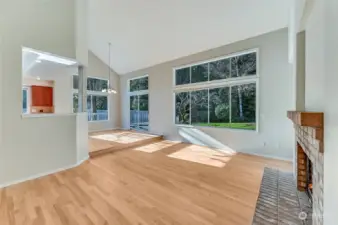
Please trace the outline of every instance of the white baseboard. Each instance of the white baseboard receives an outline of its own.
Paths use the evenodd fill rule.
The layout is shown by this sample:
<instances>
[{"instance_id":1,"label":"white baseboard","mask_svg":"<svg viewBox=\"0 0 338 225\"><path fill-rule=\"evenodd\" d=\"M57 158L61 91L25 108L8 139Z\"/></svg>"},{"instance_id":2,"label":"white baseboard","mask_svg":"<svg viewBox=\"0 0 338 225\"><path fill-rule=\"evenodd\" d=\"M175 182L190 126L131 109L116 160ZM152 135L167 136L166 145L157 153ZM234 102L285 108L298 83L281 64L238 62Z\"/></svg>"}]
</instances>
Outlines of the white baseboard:
<instances>
[{"instance_id":1,"label":"white baseboard","mask_svg":"<svg viewBox=\"0 0 338 225\"><path fill-rule=\"evenodd\" d=\"M245 154L258 156L266 158L280 160L289 162L293 162L293 160L288 158L286 158L275 156L263 154L255 153L244 152L240 152L240 153L244 153Z\"/></svg>"},{"instance_id":2,"label":"white baseboard","mask_svg":"<svg viewBox=\"0 0 338 225\"><path fill-rule=\"evenodd\" d=\"M25 178L10 182L2 184L0 184L0 188L3 188L11 186L17 184L22 183L27 181L36 179L53 174L70 169L74 168L80 165L89 159L89 155L88 157L80 161L73 165L68 166L54 170L49 171L47 172L41 173Z\"/></svg>"}]
</instances>

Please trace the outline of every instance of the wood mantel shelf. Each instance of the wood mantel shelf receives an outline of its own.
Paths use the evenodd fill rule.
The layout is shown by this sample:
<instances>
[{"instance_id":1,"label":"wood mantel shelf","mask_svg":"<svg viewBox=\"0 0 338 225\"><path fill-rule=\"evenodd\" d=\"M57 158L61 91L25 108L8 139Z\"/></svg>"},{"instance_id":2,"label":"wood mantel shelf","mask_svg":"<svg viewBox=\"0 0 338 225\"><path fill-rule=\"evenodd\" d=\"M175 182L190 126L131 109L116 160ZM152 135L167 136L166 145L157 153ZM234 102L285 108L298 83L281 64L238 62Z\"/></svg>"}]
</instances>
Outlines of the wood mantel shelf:
<instances>
[{"instance_id":1,"label":"wood mantel shelf","mask_svg":"<svg viewBox=\"0 0 338 225\"><path fill-rule=\"evenodd\" d=\"M320 145L320 150L318 151L322 152L324 151L323 147L324 133L324 113L320 112L314 112L294 111L288 111L287 114L288 118L292 120L294 124L304 127L311 127L315 130L312 134L315 139L319 141Z\"/></svg>"},{"instance_id":2,"label":"wood mantel shelf","mask_svg":"<svg viewBox=\"0 0 338 225\"><path fill-rule=\"evenodd\" d=\"M324 124L324 113L320 112L313 112L293 111L288 111L287 114L289 119L291 119L294 123L298 125L303 126L318 128L323 128Z\"/></svg>"}]
</instances>

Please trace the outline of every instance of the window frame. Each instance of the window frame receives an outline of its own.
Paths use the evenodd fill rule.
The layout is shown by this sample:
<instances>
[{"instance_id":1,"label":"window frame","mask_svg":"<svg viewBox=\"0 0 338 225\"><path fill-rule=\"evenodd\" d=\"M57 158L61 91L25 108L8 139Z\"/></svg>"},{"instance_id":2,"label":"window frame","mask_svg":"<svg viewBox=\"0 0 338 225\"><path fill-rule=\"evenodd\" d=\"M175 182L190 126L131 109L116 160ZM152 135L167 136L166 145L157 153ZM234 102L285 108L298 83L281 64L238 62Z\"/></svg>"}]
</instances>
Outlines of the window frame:
<instances>
[{"instance_id":1,"label":"window frame","mask_svg":"<svg viewBox=\"0 0 338 225\"><path fill-rule=\"evenodd\" d=\"M86 89L86 96L106 96L107 98L107 107L108 115L107 120L89 120L87 121L91 123L102 122L108 122L110 119L110 96L107 92L97 91L90 91ZM74 87L72 83L72 94L71 96L72 100L72 109L73 107L73 95L75 94L79 94L79 90L73 88ZM109 79L99 77L89 76L86 78L92 78L107 81L108 86L109 88ZM76 74L72 75L75 76L79 76ZM72 81L73 83L73 78Z\"/></svg>"},{"instance_id":2,"label":"window frame","mask_svg":"<svg viewBox=\"0 0 338 225\"><path fill-rule=\"evenodd\" d=\"M240 132L259 132L259 119L260 115L259 110L259 101L260 97L259 93L260 69L260 54L258 48L251 49L229 54L227 55L193 63L180 66L174 67L172 72L173 76L173 115L173 122L175 126L180 127L186 127L190 128L197 127L208 129L223 129ZM208 99L210 89L226 87L230 87L238 85L246 84L256 83L256 109L255 113L256 129L252 130L244 129L238 129L229 127L219 127L207 126L191 125L191 103L190 106L190 124L180 124L176 123L176 93L183 92L191 92L201 90L208 90ZM245 76L239 77L233 77L225 79L186 84L176 85L176 70L189 67L190 69L190 82L191 80L191 70L192 66L200 65L234 57L245 55L252 53L256 53L256 75ZM208 69L208 77L210 77L210 63ZM230 94L229 106L231 109L231 96ZM209 114L208 112L208 121L210 121ZM208 108L210 106L208 100ZM231 112L230 114L230 122L231 120Z\"/></svg>"}]
</instances>

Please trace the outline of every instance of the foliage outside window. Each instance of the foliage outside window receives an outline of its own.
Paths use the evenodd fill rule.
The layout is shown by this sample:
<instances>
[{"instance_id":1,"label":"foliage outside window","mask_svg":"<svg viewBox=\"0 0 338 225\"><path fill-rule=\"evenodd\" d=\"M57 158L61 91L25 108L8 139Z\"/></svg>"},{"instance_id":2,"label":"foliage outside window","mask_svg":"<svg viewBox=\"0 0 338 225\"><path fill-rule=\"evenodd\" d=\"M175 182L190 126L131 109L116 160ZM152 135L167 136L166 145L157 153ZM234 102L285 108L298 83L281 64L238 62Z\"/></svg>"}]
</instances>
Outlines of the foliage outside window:
<instances>
[{"instance_id":1,"label":"foliage outside window","mask_svg":"<svg viewBox=\"0 0 338 225\"><path fill-rule=\"evenodd\" d=\"M184 88L175 93L175 123L200 126L219 127L252 130L256 130L256 79L252 80L252 76L256 76L257 71L256 60L256 52L250 53L201 64L176 70L176 84ZM183 84L197 83L201 81L201 87L197 91L188 86L184 87ZM217 88L213 87L210 83L206 83L206 81L217 81L219 84ZM228 78L231 78L232 83L228 83Z\"/></svg>"},{"instance_id":2,"label":"foliage outside window","mask_svg":"<svg viewBox=\"0 0 338 225\"><path fill-rule=\"evenodd\" d=\"M141 91L148 90L148 76L140 78L130 80L129 83L129 90L130 92Z\"/></svg>"},{"instance_id":3,"label":"foliage outside window","mask_svg":"<svg viewBox=\"0 0 338 225\"><path fill-rule=\"evenodd\" d=\"M91 95L87 95L87 107L88 117L88 121L97 121L108 120L108 96L98 96L90 94Z\"/></svg>"},{"instance_id":4,"label":"foliage outside window","mask_svg":"<svg viewBox=\"0 0 338 225\"><path fill-rule=\"evenodd\" d=\"M108 94L102 92L103 89L107 89L108 85L108 80L101 79L89 77L87 79L87 103L88 121L104 121L109 119L108 98ZM73 111L74 113L78 112L78 106L79 102L78 89L79 86L78 81L78 76L73 76Z\"/></svg>"}]
</instances>

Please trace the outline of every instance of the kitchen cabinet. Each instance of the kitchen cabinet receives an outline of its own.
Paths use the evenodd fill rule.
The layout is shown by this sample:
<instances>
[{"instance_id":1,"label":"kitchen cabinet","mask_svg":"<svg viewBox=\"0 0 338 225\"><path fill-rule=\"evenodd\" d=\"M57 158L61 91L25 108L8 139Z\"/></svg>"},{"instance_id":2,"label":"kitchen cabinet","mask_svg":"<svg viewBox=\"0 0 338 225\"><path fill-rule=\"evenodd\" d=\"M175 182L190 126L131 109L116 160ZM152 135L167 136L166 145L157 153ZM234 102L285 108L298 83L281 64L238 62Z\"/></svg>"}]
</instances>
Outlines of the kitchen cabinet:
<instances>
[{"instance_id":1,"label":"kitchen cabinet","mask_svg":"<svg viewBox=\"0 0 338 225\"><path fill-rule=\"evenodd\" d=\"M52 107L53 105L53 89L52 87L38 86L32 86L31 89L32 96L31 103L32 101L32 106L48 106Z\"/></svg>"}]
</instances>

